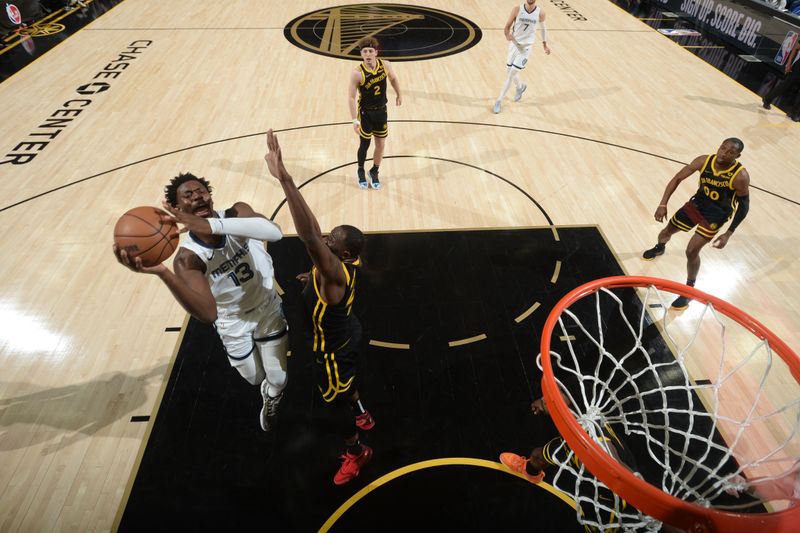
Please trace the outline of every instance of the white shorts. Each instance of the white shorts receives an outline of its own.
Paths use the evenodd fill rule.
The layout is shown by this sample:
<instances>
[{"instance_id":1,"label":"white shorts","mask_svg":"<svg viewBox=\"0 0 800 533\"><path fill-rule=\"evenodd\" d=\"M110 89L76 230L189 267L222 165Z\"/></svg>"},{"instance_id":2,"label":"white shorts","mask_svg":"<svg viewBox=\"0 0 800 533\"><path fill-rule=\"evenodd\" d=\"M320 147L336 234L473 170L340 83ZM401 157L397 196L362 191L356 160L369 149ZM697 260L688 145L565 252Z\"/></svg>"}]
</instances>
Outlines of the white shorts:
<instances>
[{"instance_id":1,"label":"white shorts","mask_svg":"<svg viewBox=\"0 0 800 533\"><path fill-rule=\"evenodd\" d=\"M254 351L255 343L254 339L262 339L285 332L287 325L281 306L282 300L276 293L271 300L262 304L240 316L218 317L215 326L233 366L237 366L233 362L245 359Z\"/></svg>"},{"instance_id":2,"label":"white shorts","mask_svg":"<svg viewBox=\"0 0 800 533\"><path fill-rule=\"evenodd\" d=\"M509 42L507 63L507 67L513 67L519 70L523 70L527 64L530 53L531 53L532 45L523 45L521 51L513 42Z\"/></svg>"}]
</instances>

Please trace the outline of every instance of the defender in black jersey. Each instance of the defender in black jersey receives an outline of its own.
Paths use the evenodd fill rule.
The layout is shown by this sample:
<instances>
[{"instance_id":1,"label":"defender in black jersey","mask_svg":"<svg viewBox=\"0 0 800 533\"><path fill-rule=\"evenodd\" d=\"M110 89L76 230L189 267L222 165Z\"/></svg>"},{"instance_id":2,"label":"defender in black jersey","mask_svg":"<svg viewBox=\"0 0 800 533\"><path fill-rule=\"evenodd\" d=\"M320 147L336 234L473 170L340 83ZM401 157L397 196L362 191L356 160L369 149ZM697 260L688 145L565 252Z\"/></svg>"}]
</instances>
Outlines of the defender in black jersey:
<instances>
[{"instance_id":1,"label":"defender in black jersey","mask_svg":"<svg viewBox=\"0 0 800 533\"><path fill-rule=\"evenodd\" d=\"M385 139L388 135L387 98L387 78L396 93L396 105L401 105L402 99L399 82L390 63L377 57L379 44L376 38L368 37L358 43L363 61L351 74L348 95L348 104L355 133L359 135L360 142L357 154L358 168L357 172L359 185L362 189L368 188L364 167L367 152L371 138L375 136L375 148L373 158L373 165L369 172L373 189L381 188L378 174L384 151Z\"/></svg>"},{"instance_id":2,"label":"defender in black jersey","mask_svg":"<svg viewBox=\"0 0 800 533\"><path fill-rule=\"evenodd\" d=\"M694 286L700 266L700 250L716 236L712 246L720 249L724 247L749 210L749 174L737 160L744 147L743 142L736 138L728 138L722 144L716 154L699 156L677 173L666 186L662 199L654 214L655 220L662 222L667 216L667 202L680 183L695 172L700 172L698 191L673 216L666 227L659 233L657 245L643 253L643 259L652 260L664 253L666 244L674 233L681 231L689 231L696 226L696 230L686 247L687 265L687 285ZM680 295L670 306L678 311L689 306L689 298ZM717 236L722 226L733 216L733 220L726 232Z\"/></svg>"},{"instance_id":3,"label":"defender in black jersey","mask_svg":"<svg viewBox=\"0 0 800 533\"><path fill-rule=\"evenodd\" d=\"M268 152L265 157L271 174L278 179L284 191L298 235L305 245L313 263L312 271L297 277L306 283L303 296L308 312L308 325L311 348L319 376L319 390L326 405L331 407L345 439L346 451L342 456L343 462L334 477L334 483L340 485L348 482L357 476L361 468L372 458L372 449L359 441L359 429L368 430L375 426L375 421L364 407L354 383L356 371L356 359L361 337L361 325L352 311L359 261L358 257L364 241L362 232L353 226L342 225L335 227L328 236L323 237L317 221L284 165L278 140L270 129L267 136Z\"/></svg>"}]
</instances>

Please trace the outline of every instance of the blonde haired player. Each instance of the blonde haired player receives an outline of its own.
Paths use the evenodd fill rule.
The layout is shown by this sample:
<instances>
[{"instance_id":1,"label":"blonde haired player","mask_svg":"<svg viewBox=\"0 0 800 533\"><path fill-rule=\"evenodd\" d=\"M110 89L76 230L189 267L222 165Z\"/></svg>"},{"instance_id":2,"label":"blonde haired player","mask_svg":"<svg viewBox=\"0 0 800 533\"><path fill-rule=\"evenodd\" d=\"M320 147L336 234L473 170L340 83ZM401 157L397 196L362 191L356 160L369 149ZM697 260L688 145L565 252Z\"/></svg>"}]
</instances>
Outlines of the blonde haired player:
<instances>
[{"instance_id":1,"label":"blonde haired player","mask_svg":"<svg viewBox=\"0 0 800 533\"><path fill-rule=\"evenodd\" d=\"M540 27L544 52L549 55L551 51L547 43L547 35L545 23L545 15L540 6L536 6L536 0L525 0L525 2L513 8L504 29L505 38L509 41L507 65L507 77L499 96L493 107L493 112L497 115L501 110L501 104L513 81L516 90L513 100L518 102L527 88L526 84L520 82L518 73L524 69L528 61L532 46L535 41L535 30Z\"/></svg>"}]
</instances>

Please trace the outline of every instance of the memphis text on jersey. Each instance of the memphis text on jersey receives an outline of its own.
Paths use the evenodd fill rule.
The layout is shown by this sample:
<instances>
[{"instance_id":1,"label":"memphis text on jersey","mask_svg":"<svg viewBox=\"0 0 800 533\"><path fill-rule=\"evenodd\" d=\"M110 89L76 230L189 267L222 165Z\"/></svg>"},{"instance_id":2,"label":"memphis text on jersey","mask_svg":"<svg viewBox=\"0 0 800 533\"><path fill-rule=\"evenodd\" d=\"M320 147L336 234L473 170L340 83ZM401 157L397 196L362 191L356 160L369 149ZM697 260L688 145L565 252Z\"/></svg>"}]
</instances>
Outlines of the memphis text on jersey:
<instances>
[{"instance_id":1,"label":"memphis text on jersey","mask_svg":"<svg viewBox=\"0 0 800 533\"><path fill-rule=\"evenodd\" d=\"M211 278L217 278L225 274L234 269L235 266L239 264L244 256L249 255L249 243L245 242L239 250L235 254L235 255L223 263L217 268L211 272Z\"/></svg>"}]
</instances>

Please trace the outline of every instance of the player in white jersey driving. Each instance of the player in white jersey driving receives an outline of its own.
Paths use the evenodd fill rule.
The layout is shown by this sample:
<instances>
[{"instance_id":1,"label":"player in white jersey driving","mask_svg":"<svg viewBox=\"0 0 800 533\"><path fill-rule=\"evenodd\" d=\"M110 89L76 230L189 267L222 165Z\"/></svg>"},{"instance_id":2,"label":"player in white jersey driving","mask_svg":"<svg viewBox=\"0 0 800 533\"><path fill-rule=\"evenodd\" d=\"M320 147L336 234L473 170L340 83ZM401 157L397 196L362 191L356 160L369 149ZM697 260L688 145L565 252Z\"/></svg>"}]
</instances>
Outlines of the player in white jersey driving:
<instances>
[{"instance_id":1,"label":"player in white jersey driving","mask_svg":"<svg viewBox=\"0 0 800 533\"><path fill-rule=\"evenodd\" d=\"M516 90L513 100L519 101L528 86L519 80L519 72L524 69L528 61L532 46L535 41L535 30L540 28L544 52L549 55L551 51L547 43L547 36L545 22L545 15L540 6L536 6L536 0L525 0L525 2L514 7L504 29L505 38L509 41L507 63L507 77L499 96L492 109L494 113L500 113L502 101L513 82Z\"/></svg>"},{"instance_id":2,"label":"player in white jersey driving","mask_svg":"<svg viewBox=\"0 0 800 533\"><path fill-rule=\"evenodd\" d=\"M281 308L281 299L274 289L272 260L261 241L276 241L282 238L281 229L242 201L223 211L214 211L209 181L189 173L174 177L165 188L165 208L188 235L181 245L174 260L174 273L163 264L144 268L140 258L130 259L125 251L114 245L114 252L120 263L137 272L156 274L167 286L180 304L200 322L213 323L225 347L230 364L252 385L260 385L263 402L259 420L262 428L266 432L272 428L287 380L286 357L288 346L287 324Z\"/></svg>"}]
</instances>

